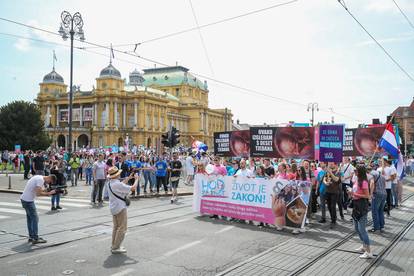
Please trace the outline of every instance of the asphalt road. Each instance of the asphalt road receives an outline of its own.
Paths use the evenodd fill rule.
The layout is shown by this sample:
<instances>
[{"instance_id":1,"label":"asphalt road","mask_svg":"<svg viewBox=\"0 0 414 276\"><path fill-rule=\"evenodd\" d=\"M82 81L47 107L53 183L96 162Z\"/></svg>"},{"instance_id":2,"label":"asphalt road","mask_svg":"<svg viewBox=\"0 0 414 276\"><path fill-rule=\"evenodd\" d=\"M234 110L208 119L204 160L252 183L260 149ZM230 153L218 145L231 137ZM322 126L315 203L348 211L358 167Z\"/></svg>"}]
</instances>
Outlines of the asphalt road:
<instances>
[{"instance_id":1,"label":"asphalt road","mask_svg":"<svg viewBox=\"0 0 414 276\"><path fill-rule=\"evenodd\" d=\"M156 275L213 275L292 237L291 233L276 233L275 229L260 229L254 225L234 224L224 221L213 220L207 217L200 217L193 213L191 207L192 197L181 198L177 204L170 204L169 198L142 199L133 201L128 211L128 231L124 244L128 251L126 255L112 255L110 251L112 218L107 205L100 209L94 208L78 199L64 199L61 204L65 209L57 213L46 209L49 198L41 198L37 204L40 217L40 235L49 241L46 245L28 246L25 216L20 211L25 211L19 206L18 195L10 194L0 194L0 259L1 275Z\"/></svg>"}]
</instances>

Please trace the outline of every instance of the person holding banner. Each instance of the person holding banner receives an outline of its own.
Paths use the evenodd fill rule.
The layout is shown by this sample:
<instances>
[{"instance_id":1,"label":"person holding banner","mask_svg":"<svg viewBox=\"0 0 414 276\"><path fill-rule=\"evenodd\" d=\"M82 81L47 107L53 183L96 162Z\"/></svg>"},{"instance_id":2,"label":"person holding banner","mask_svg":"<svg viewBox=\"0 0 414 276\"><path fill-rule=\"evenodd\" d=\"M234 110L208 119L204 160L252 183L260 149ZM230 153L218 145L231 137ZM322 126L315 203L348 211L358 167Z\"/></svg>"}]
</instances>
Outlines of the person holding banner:
<instances>
[{"instance_id":1,"label":"person holding banner","mask_svg":"<svg viewBox=\"0 0 414 276\"><path fill-rule=\"evenodd\" d=\"M326 164L326 163L321 161L319 165L321 169L317 177L317 188L316 186L317 195L319 195L320 199L321 219L317 222L322 223L326 223L326 186L323 181L327 171Z\"/></svg>"},{"instance_id":2,"label":"person holding banner","mask_svg":"<svg viewBox=\"0 0 414 276\"><path fill-rule=\"evenodd\" d=\"M254 177L254 176L253 172L249 169L247 167L245 158L240 161L240 168L234 176L237 177L237 176L248 177Z\"/></svg>"},{"instance_id":3,"label":"person holding banner","mask_svg":"<svg viewBox=\"0 0 414 276\"><path fill-rule=\"evenodd\" d=\"M348 157L343 157L343 162L340 168L341 173L343 178L342 179L342 196L341 201L343 208L347 213L348 215L348 208L347 210L349 199L347 190L352 187L351 182L353 178L355 169L353 165L350 163L351 159Z\"/></svg>"},{"instance_id":4,"label":"person holding banner","mask_svg":"<svg viewBox=\"0 0 414 276\"><path fill-rule=\"evenodd\" d=\"M331 222L330 228L332 229L336 226L337 214L336 209L338 194L340 189L341 183L341 178L337 163L332 162L328 162L328 168L323 181L326 186L326 197L328 208L330 214Z\"/></svg>"}]
</instances>

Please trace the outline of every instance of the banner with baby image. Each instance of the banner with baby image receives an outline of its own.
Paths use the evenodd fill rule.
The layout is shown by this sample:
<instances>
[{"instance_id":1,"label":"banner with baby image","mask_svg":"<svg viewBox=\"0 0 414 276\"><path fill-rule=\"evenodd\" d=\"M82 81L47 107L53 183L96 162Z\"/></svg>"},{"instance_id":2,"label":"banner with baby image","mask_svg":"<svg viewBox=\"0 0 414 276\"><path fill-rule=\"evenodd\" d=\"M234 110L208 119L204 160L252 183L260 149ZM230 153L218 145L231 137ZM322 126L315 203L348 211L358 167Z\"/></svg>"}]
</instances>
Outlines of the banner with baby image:
<instances>
[{"instance_id":1,"label":"banner with baby image","mask_svg":"<svg viewBox=\"0 0 414 276\"><path fill-rule=\"evenodd\" d=\"M197 174L195 178L195 182L193 202L193 210L202 214L208 214L217 215L272 224L274 224L279 227L288 226L296 228L302 227L305 221L310 192L310 183L305 181L292 181L280 179L272 179L252 178L228 176L217 176L201 174Z\"/></svg>"},{"instance_id":2,"label":"banner with baby image","mask_svg":"<svg viewBox=\"0 0 414 276\"><path fill-rule=\"evenodd\" d=\"M250 154L250 130L241 130L239 131L217 132L214 133L214 154L218 156L233 157L239 157L248 158Z\"/></svg>"},{"instance_id":3,"label":"banner with baby image","mask_svg":"<svg viewBox=\"0 0 414 276\"><path fill-rule=\"evenodd\" d=\"M314 159L315 152L314 127L250 127L250 151L252 157L268 157L283 158L306 159Z\"/></svg>"}]
</instances>

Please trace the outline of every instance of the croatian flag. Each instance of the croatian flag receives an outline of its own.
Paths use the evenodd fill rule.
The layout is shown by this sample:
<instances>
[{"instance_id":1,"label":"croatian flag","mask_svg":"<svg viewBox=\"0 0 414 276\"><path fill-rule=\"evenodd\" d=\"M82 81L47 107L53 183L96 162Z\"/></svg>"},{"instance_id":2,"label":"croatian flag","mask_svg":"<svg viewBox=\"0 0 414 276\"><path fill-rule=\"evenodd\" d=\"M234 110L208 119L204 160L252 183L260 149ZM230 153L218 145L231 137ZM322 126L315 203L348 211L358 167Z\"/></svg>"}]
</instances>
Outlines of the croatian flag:
<instances>
[{"instance_id":1,"label":"croatian flag","mask_svg":"<svg viewBox=\"0 0 414 276\"><path fill-rule=\"evenodd\" d=\"M397 161L395 165L397 170L397 174L400 178L403 172L403 158L401 153L398 147L396 136L394 132L392 124L388 123L381 139L380 138L379 146L389 153L392 157L396 159Z\"/></svg>"},{"instance_id":2,"label":"croatian flag","mask_svg":"<svg viewBox=\"0 0 414 276\"><path fill-rule=\"evenodd\" d=\"M397 143L396 136L395 136L392 124L388 123L384 132L381 139L380 138L379 146L389 153L391 156L397 159L399 156L399 151Z\"/></svg>"}]
</instances>

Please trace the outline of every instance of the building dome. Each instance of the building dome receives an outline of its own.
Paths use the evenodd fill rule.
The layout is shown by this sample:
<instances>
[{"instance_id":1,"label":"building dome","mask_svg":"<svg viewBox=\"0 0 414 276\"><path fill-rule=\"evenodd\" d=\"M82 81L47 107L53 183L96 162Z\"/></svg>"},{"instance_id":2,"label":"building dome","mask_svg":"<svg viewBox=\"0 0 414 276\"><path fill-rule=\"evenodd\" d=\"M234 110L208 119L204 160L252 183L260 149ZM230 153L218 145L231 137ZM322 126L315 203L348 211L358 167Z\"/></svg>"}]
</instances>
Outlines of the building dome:
<instances>
[{"instance_id":1,"label":"building dome","mask_svg":"<svg viewBox=\"0 0 414 276\"><path fill-rule=\"evenodd\" d=\"M121 74L119 70L118 70L110 63L108 66L101 70L100 75L100 77L112 77L121 78Z\"/></svg>"},{"instance_id":2,"label":"building dome","mask_svg":"<svg viewBox=\"0 0 414 276\"><path fill-rule=\"evenodd\" d=\"M53 71L48 74L44 76L43 81L43 83L59 83L63 84L64 82L64 80L62 76L60 75L53 69Z\"/></svg>"},{"instance_id":3,"label":"building dome","mask_svg":"<svg viewBox=\"0 0 414 276\"><path fill-rule=\"evenodd\" d=\"M134 71L129 74L129 85L133 85L142 86L142 85L145 80L140 72L136 69Z\"/></svg>"}]
</instances>

